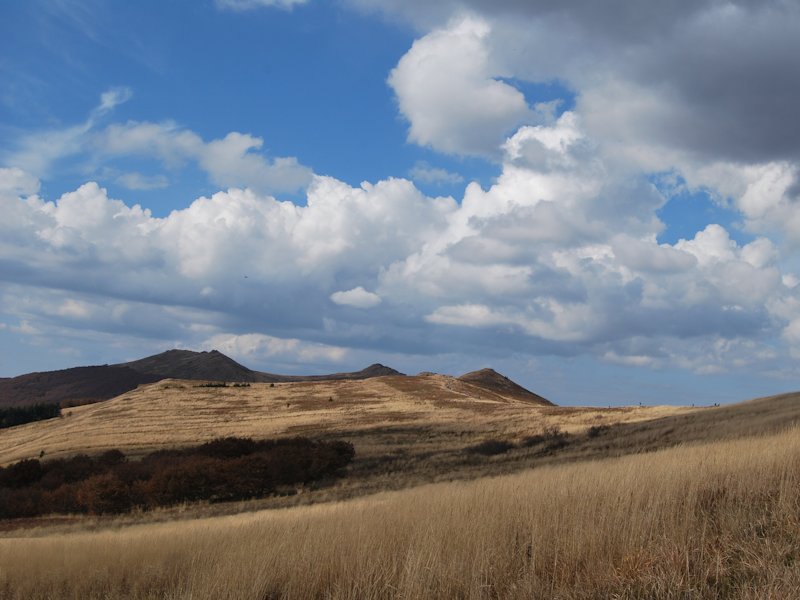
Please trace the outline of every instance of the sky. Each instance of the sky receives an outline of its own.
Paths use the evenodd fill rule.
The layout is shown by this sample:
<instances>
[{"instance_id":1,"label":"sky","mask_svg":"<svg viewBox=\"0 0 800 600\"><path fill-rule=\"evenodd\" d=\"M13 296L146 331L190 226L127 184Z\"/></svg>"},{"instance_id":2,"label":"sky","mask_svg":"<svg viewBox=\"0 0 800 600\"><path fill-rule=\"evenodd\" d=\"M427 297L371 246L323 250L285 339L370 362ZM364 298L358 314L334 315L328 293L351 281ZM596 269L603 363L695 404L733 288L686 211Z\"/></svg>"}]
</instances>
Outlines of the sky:
<instances>
[{"instance_id":1,"label":"sky","mask_svg":"<svg viewBox=\"0 0 800 600\"><path fill-rule=\"evenodd\" d=\"M74 366L128 361L172 348L221 351L251 368L284 374L357 370L377 361L405 372L434 371L456 375L488 365L560 405L721 404L800 388L800 13L795 0L678 0L667 2L568 0L177 0L164 1L32 0L0 3L0 377Z\"/></svg>"}]
</instances>

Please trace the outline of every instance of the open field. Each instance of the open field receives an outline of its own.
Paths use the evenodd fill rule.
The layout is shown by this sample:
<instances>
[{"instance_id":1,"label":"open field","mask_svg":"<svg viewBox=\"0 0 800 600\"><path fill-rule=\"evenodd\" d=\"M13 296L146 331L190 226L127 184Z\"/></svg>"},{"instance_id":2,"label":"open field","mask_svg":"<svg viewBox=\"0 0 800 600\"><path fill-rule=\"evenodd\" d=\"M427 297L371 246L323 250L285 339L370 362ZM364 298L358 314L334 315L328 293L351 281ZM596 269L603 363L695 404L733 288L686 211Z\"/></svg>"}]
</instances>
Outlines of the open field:
<instances>
[{"instance_id":1,"label":"open field","mask_svg":"<svg viewBox=\"0 0 800 600\"><path fill-rule=\"evenodd\" d=\"M554 453L525 441L549 429L571 432L570 457L594 456L598 448L584 448L577 442L588 428L641 422L667 416L695 414L703 411L672 407L591 409L545 406L497 389L491 389L443 375L417 377L383 377L361 381L333 381L305 383L253 384L249 387L201 387L201 382L170 380L144 386L109 401L64 410L66 417L5 429L0 436L0 464L36 457L55 458L79 452L98 453L115 447L134 457L159 448L191 445L222 436L234 435L258 438L299 435L322 439L344 439L355 444L356 458L344 479L289 497L275 497L259 501L258 506L281 506L343 498L437 481L470 478L519 470L556 458ZM489 458L468 451L485 440L499 440L516 446L510 451ZM216 505L199 507L202 511L238 510L242 507Z\"/></svg>"},{"instance_id":2,"label":"open field","mask_svg":"<svg viewBox=\"0 0 800 600\"><path fill-rule=\"evenodd\" d=\"M543 467L516 474L470 481L434 484L347 501L180 522L149 524L62 535L39 532L37 536L0 539L0 599L82 598L248 599L287 598L649 598L736 599L795 598L800 585L800 428L767 435L674 448L643 454Z\"/></svg>"},{"instance_id":3,"label":"open field","mask_svg":"<svg viewBox=\"0 0 800 600\"><path fill-rule=\"evenodd\" d=\"M0 465L43 454L45 459L81 452L94 453L116 447L133 456L159 448L190 445L230 434L258 438L304 435L323 440L344 439L354 444L357 456L342 479L307 487L296 495L273 497L241 503L201 505L140 515L129 520L165 520L338 500L433 482L474 479L542 466L656 450L678 444L730 439L773 432L800 421L800 400L792 394L715 408L637 407L606 409L541 406L510 397L450 377L435 375L420 377L384 377L361 381L337 381L306 383L254 384L250 387L199 387L200 382L170 380L144 386L112 400L66 410L67 417L23 425L0 432ZM488 457L469 450L485 440L497 440L510 444L509 450ZM536 437L554 426L570 435L534 444ZM0 529L15 529L27 524L7 521ZM73 523L72 517L58 517L56 523Z\"/></svg>"}]
</instances>

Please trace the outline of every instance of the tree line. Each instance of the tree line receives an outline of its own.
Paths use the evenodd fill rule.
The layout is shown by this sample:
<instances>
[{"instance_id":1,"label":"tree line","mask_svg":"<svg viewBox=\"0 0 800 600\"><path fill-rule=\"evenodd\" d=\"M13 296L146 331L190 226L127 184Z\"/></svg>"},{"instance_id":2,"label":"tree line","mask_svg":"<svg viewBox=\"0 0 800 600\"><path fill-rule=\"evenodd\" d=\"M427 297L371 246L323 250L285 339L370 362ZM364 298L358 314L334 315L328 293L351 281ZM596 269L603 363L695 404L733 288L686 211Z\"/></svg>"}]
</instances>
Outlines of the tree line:
<instances>
[{"instance_id":1,"label":"tree line","mask_svg":"<svg viewBox=\"0 0 800 600\"><path fill-rule=\"evenodd\" d=\"M38 404L30 406L0 408L0 429L7 428L31 422L53 418L61 416L61 407L56 404Z\"/></svg>"}]
</instances>

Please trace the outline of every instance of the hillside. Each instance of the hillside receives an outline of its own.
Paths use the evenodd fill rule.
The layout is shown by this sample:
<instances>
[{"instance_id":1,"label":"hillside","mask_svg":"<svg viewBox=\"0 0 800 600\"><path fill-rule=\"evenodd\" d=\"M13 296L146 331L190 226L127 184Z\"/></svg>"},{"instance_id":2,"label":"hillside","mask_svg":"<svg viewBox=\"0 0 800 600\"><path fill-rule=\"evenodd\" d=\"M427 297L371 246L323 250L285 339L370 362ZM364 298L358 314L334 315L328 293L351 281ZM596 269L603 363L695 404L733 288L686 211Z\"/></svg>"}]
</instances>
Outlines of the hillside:
<instances>
[{"instance_id":1,"label":"hillside","mask_svg":"<svg viewBox=\"0 0 800 600\"><path fill-rule=\"evenodd\" d=\"M503 375L490 368L485 368L480 370L467 373L457 378L461 381L472 384L490 392L495 392L504 397L512 398L537 404L553 406L552 402L522 387Z\"/></svg>"},{"instance_id":2,"label":"hillside","mask_svg":"<svg viewBox=\"0 0 800 600\"><path fill-rule=\"evenodd\" d=\"M64 406L86 404L101 401L117 396L133 389L142 384L156 382L161 378L152 374L139 372L124 366L113 366L103 365L71 368L63 370L31 373L12 378L0 379L0 407L19 406L28 406L36 404L58 404Z\"/></svg>"},{"instance_id":3,"label":"hillside","mask_svg":"<svg viewBox=\"0 0 800 600\"><path fill-rule=\"evenodd\" d=\"M141 373L157 376L161 379L174 378L196 380L211 380L245 382L253 382L258 380L256 372L240 364L216 350L200 352L178 349L172 349L159 354L122 364L117 366L129 368Z\"/></svg>"},{"instance_id":4,"label":"hillside","mask_svg":"<svg viewBox=\"0 0 800 600\"><path fill-rule=\"evenodd\" d=\"M115 447L134 454L164 447L187 445L226 435L265 437L294 435L337 436L355 440L361 458L398 453L411 460L419 454L453 450L491 438L512 438L517 440L540 433L544 427L556 425L566 431L582 431L595 424L638 421L687 411L679 408L646 408L594 409L561 408L519 397L519 391L512 387L513 395L445 375L403 376L394 375L360 380L337 380L279 383L253 383L248 387L205 387L195 381L171 379L145 385L108 401L66 410L64 418L19 426L5 431L0 438L0 464L38 455L59 456L79 452L98 452Z\"/></svg>"},{"instance_id":5,"label":"hillside","mask_svg":"<svg viewBox=\"0 0 800 600\"><path fill-rule=\"evenodd\" d=\"M400 372L380 364L373 364L359 371L316 375L283 375L251 370L216 350L198 352L187 350L174 349L139 360L117 365L150 375L157 375L161 379L174 379L261 383L338 380L356 380L389 375L402 375Z\"/></svg>"},{"instance_id":6,"label":"hillside","mask_svg":"<svg viewBox=\"0 0 800 600\"><path fill-rule=\"evenodd\" d=\"M0 407L25 406L42 403L74 406L106 400L132 390L140 385L170 378L176 379L250 383L257 382L271 383L297 381L358 380L387 375L402 375L397 371L379 364L374 364L360 371L319 375L280 375L251 370L216 350L199 352L175 349L155 355L122 364L70 368L62 370L27 374L12 378L0 379Z\"/></svg>"},{"instance_id":7,"label":"hillside","mask_svg":"<svg viewBox=\"0 0 800 600\"><path fill-rule=\"evenodd\" d=\"M63 417L5 429L0 437L0 465L32 457L56 458L82 452L96 454L115 447L134 457L156 449L188 446L222 436L244 436L256 438L307 436L323 440L343 439L353 443L357 454L348 477L332 489L323 489L297 498L268 500L269 505L343 498L440 480L465 479L511 472L538 466L651 451L682 444L703 443L774 433L800 422L800 394L789 394L720 407L637 407L602 408L559 407L533 401L505 380L490 390L473 382L475 375L459 378L432 374L415 376L387 376L368 379L278 383L253 383L246 387L204 387L202 383L188 380L164 380L146 385L105 402L67 409Z\"/></svg>"}]
</instances>

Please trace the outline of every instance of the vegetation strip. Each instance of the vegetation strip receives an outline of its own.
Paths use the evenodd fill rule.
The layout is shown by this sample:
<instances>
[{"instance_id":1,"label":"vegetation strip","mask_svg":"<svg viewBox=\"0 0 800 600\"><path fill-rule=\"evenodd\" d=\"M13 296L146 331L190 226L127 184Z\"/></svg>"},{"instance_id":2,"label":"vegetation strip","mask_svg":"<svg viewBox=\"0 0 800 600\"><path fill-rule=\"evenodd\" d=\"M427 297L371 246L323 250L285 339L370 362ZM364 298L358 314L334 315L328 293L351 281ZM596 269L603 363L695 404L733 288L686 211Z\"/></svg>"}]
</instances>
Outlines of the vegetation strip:
<instances>
[{"instance_id":1,"label":"vegetation strip","mask_svg":"<svg viewBox=\"0 0 800 600\"><path fill-rule=\"evenodd\" d=\"M128 461L120 450L111 450L95 457L84 455L47 461L28 459L0 469L0 518L23 518L55 513L123 513L135 508L151 508L185 502L205 500L215 502L256 498L275 493L282 487L298 485L337 475L354 457L353 445L342 441L314 441L300 437L285 439L255 441L249 438L225 437L189 449L156 451L137 461Z\"/></svg>"}]
</instances>

